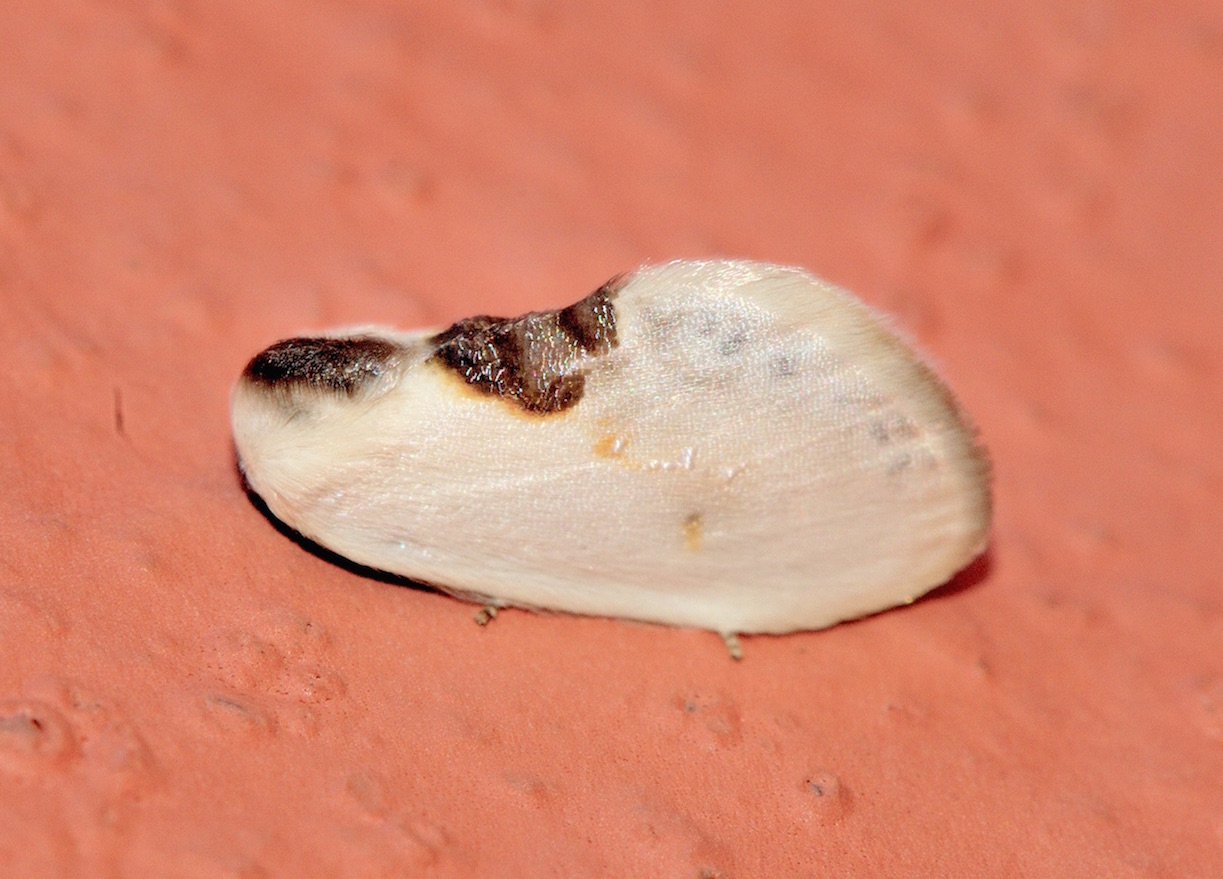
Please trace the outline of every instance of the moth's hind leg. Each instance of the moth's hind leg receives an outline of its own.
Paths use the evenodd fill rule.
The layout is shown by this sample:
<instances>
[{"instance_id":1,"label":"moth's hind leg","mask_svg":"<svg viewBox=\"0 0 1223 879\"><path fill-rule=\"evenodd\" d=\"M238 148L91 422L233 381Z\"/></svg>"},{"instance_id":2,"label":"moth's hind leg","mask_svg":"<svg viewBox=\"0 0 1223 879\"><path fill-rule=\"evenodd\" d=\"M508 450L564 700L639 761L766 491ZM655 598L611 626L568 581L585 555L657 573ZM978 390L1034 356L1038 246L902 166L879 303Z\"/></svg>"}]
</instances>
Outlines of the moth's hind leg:
<instances>
[{"instance_id":1,"label":"moth's hind leg","mask_svg":"<svg viewBox=\"0 0 1223 879\"><path fill-rule=\"evenodd\" d=\"M729 655L732 660L739 661L743 660L743 652L741 643L738 634L734 632L721 632L720 634Z\"/></svg>"}]
</instances>

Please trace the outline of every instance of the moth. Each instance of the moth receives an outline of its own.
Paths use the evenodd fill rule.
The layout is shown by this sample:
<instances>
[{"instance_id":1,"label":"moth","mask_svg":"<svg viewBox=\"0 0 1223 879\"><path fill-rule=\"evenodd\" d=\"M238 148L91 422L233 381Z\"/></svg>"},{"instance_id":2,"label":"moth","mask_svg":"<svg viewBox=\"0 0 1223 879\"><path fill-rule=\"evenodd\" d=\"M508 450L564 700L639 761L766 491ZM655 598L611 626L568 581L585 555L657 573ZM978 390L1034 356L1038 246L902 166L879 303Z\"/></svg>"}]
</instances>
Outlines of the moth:
<instances>
[{"instance_id":1,"label":"moth","mask_svg":"<svg viewBox=\"0 0 1223 879\"><path fill-rule=\"evenodd\" d=\"M701 260L649 265L611 280L572 306L510 318L473 316L445 329L405 332L376 328L292 338L276 343L251 359L232 393L232 426L241 472L272 514L307 538L363 566L392 573L495 608L508 605L704 628L726 634L814 630L912 601L965 567L986 545L991 516L989 464L972 425L940 377L875 312L849 293L796 268L739 260Z\"/></svg>"}]
</instances>

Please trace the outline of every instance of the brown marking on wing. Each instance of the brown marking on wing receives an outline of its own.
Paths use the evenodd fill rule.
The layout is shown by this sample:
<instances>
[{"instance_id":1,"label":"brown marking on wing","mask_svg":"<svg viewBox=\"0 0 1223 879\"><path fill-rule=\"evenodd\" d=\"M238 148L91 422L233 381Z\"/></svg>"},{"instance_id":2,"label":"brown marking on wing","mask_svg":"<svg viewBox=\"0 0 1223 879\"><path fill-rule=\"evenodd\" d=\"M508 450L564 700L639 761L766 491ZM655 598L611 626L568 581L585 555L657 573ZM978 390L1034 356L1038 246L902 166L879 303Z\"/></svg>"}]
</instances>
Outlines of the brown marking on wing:
<instances>
[{"instance_id":1,"label":"brown marking on wing","mask_svg":"<svg viewBox=\"0 0 1223 879\"><path fill-rule=\"evenodd\" d=\"M430 340L437 348L431 359L439 361L479 392L508 401L531 413L550 414L566 410L579 402L585 389L586 367L590 360L605 355L618 345L614 299L621 280L617 277L581 301L564 309L531 313L515 318L480 316L459 321Z\"/></svg>"},{"instance_id":2,"label":"brown marking on wing","mask_svg":"<svg viewBox=\"0 0 1223 879\"><path fill-rule=\"evenodd\" d=\"M685 547L691 551L697 551L701 549L704 541L704 515L699 512L693 512L684 519L682 526L685 539Z\"/></svg>"}]
</instances>

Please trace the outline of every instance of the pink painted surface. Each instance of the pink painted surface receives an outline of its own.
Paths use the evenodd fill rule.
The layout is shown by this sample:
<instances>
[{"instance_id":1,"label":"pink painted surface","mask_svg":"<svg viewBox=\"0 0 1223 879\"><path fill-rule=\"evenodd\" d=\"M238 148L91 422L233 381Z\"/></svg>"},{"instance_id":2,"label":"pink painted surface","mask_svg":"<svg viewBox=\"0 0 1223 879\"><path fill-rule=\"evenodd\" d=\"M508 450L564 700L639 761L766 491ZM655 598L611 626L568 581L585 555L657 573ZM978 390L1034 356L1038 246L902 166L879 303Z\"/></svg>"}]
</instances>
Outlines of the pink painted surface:
<instances>
[{"instance_id":1,"label":"pink painted surface","mask_svg":"<svg viewBox=\"0 0 1223 879\"><path fill-rule=\"evenodd\" d=\"M80 2L52 0L0 12L0 875L41 876L1003 876L1223 876L1223 411L1223 15L1214 3L965 3L803 4L710 3ZM510 611L482 630L462 602L353 575L283 538L241 492L228 435L227 391L249 356L285 334L342 323L442 324L464 314L557 306L647 258L732 254L808 266L890 311L934 356L980 425L996 464L997 526L989 559L917 605L816 634L748 639L740 665L706 632Z\"/></svg>"}]
</instances>

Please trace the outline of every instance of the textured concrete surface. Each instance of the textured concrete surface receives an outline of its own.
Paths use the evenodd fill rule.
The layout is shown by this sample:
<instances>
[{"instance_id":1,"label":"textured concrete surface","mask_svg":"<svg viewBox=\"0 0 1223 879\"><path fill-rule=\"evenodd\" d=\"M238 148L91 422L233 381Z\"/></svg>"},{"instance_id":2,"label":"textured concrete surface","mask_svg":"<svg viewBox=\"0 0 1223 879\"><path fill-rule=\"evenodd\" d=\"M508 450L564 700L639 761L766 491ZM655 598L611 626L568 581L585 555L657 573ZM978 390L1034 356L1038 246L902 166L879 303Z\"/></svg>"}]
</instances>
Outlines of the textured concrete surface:
<instances>
[{"instance_id":1,"label":"textured concrete surface","mask_svg":"<svg viewBox=\"0 0 1223 879\"><path fill-rule=\"evenodd\" d=\"M1223 875L1223 390L1223 13L1211 2L933 3L469 3L51 0L0 9L0 873L7 876L328 877L407 876L1010 876L1217 877ZM356 575L286 540L247 500L236 476L226 420L229 385L255 350L295 331L347 323L440 324L463 315L560 305L645 258L736 254L808 266L891 311L934 356L979 423L996 465L997 525L989 558L917 605L819 633L747 640L739 665L708 632L511 611L480 630L470 604Z\"/></svg>"}]
</instances>

